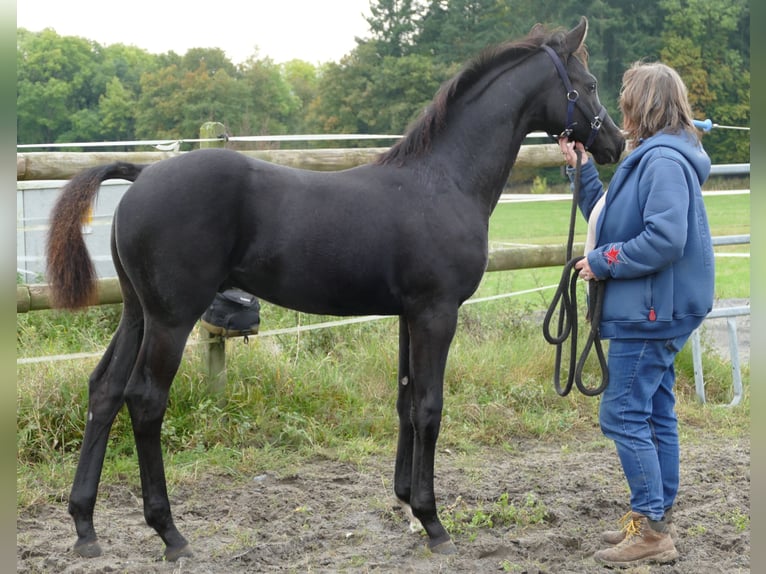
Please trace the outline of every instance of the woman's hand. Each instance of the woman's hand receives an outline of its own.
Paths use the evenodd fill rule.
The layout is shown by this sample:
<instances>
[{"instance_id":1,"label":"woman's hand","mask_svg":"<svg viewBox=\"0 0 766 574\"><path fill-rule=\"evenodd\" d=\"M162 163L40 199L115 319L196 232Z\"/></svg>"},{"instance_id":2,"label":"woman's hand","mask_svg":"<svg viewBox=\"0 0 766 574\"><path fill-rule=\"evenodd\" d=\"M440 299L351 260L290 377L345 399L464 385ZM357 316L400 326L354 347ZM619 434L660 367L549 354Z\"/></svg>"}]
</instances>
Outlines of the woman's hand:
<instances>
[{"instance_id":1,"label":"woman's hand","mask_svg":"<svg viewBox=\"0 0 766 574\"><path fill-rule=\"evenodd\" d=\"M579 277L582 279L587 281L592 280L598 280L598 278L594 275L592 271L587 257L583 257L582 259L576 262L574 267L579 271Z\"/></svg>"},{"instance_id":2,"label":"woman's hand","mask_svg":"<svg viewBox=\"0 0 766 574\"><path fill-rule=\"evenodd\" d=\"M577 155L575 149L581 152L582 156L581 165L586 164L589 159L589 155L585 150L584 145L580 142L569 141L566 137L562 137L558 141L562 154L567 164L572 167L576 167L577 161Z\"/></svg>"}]
</instances>

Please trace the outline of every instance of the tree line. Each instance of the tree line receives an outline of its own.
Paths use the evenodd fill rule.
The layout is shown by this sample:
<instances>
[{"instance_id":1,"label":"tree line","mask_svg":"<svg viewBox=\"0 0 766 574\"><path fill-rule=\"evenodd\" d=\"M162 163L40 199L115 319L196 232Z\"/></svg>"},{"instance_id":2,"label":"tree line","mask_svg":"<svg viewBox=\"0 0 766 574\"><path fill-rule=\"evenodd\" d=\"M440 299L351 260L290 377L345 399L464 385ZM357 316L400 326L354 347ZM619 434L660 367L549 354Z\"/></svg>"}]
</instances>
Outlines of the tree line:
<instances>
[{"instance_id":1,"label":"tree line","mask_svg":"<svg viewBox=\"0 0 766 574\"><path fill-rule=\"evenodd\" d=\"M749 126L750 114L749 4L747 0L646 0L638 6L631 0L370 0L370 36L356 39L356 47L338 61L315 64L300 60L278 63L254 53L246 62L234 65L220 48L194 48L181 55L172 51L158 55L124 44L102 45L82 37L62 36L51 29L35 32L17 29L17 143L22 144L195 138L204 121L223 122L231 136L311 133L401 134L432 98L436 90L468 60L490 45L524 36L537 21L552 27L572 27L582 13L589 18L589 66L600 82L599 92L613 119L621 121L617 104L622 73L634 60L662 61L679 70L687 85L696 117L722 125ZM714 163L749 162L749 138L746 133L714 129L704 140Z\"/></svg>"}]
</instances>

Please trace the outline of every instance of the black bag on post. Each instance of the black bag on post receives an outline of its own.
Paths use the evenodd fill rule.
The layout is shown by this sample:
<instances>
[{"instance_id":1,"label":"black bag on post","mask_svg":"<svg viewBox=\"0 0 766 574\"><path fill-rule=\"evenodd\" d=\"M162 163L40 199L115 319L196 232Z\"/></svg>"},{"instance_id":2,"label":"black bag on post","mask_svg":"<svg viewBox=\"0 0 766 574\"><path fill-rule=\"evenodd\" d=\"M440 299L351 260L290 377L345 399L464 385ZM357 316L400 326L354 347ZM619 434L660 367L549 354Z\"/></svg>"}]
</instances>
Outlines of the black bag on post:
<instances>
[{"instance_id":1,"label":"black bag on post","mask_svg":"<svg viewBox=\"0 0 766 574\"><path fill-rule=\"evenodd\" d=\"M260 305L258 299L253 295L238 289L228 289L216 294L213 301L201 318L201 323L210 333L226 337L246 336L258 333L260 322Z\"/></svg>"}]
</instances>

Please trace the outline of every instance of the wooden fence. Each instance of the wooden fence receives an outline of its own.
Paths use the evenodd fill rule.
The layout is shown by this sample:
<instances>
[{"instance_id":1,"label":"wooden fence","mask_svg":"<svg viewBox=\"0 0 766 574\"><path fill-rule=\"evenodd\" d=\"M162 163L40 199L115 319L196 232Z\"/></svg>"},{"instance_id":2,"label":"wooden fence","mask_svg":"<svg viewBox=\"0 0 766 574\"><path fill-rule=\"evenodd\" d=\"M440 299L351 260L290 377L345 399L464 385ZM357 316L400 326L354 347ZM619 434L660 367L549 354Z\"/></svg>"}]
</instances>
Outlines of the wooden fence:
<instances>
[{"instance_id":1,"label":"wooden fence","mask_svg":"<svg viewBox=\"0 0 766 574\"><path fill-rule=\"evenodd\" d=\"M17 181L68 179L83 169L117 161L145 164L153 163L185 152L33 152L17 154ZM245 155L297 168L325 171L345 169L370 162L387 148L337 148L339 149L239 151ZM566 264L566 245L518 246L490 250L487 272L559 266ZM540 168L561 166L561 156L557 144L522 145L514 166ZM50 309L50 290L47 284L17 285L17 313ZM225 382L225 339L210 334L208 357L208 371L212 388L220 392ZM117 277L98 280L97 297L93 305L121 303L122 298ZM732 406L738 403L741 396L741 384L732 402ZM584 245L580 243L574 246L574 252L581 253ZM743 164L748 174L750 164ZM744 170L743 166L735 166L738 171ZM698 361L695 347L695 366ZM702 384L700 372L698 387ZM705 401L703 393L699 400Z\"/></svg>"},{"instance_id":2,"label":"wooden fence","mask_svg":"<svg viewBox=\"0 0 766 574\"><path fill-rule=\"evenodd\" d=\"M498 271L556 266L560 266L566 264L566 245L548 245L544 246L518 246L490 250L489 262L487 271ZM24 313L33 311L50 309L50 290L48 284L20 284L16 286L17 313ZM122 303L122 298L117 277L98 280L97 299L92 303L96 305ZM574 251L581 254L584 244L575 244Z\"/></svg>"},{"instance_id":3,"label":"wooden fence","mask_svg":"<svg viewBox=\"0 0 766 574\"><path fill-rule=\"evenodd\" d=\"M41 152L17 153L17 181L68 179L83 169L120 161L142 164L152 163L188 152L142 152ZM239 151L246 155L293 167L322 171L330 171L350 168L372 161L388 148L339 148L333 149L299 150L269 150ZM563 165L560 150L556 144L523 145L513 167L552 167Z\"/></svg>"}]
</instances>

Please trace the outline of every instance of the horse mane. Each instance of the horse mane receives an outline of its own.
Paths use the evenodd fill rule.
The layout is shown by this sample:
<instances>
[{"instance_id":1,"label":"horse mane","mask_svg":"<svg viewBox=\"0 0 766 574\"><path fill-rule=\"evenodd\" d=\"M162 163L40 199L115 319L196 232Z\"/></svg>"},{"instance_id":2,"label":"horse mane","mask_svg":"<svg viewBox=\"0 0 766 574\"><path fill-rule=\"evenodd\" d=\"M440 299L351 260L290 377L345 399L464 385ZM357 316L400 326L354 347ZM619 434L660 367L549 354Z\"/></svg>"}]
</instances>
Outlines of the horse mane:
<instances>
[{"instance_id":1,"label":"horse mane","mask_svg":"<svg viewBox=\"0 0 766 574\"><path fill-rule=\"evenodd\" d=\"M378 157L375 162L378 165L402 164L407 157L420 156L429 151L434 139L444 126L450 104L462 95L489 72L502 65L504 71L531 55L545 43L555 49L564 44L566 29L556 29L550 32L538 24L522 39L503 43L486 49L475 58L467 63L456 75L441 86L432 101L409 127L402 139ZM583 45L575 53L587 66L587 54Z\"/></svg>"}]
</instances>

